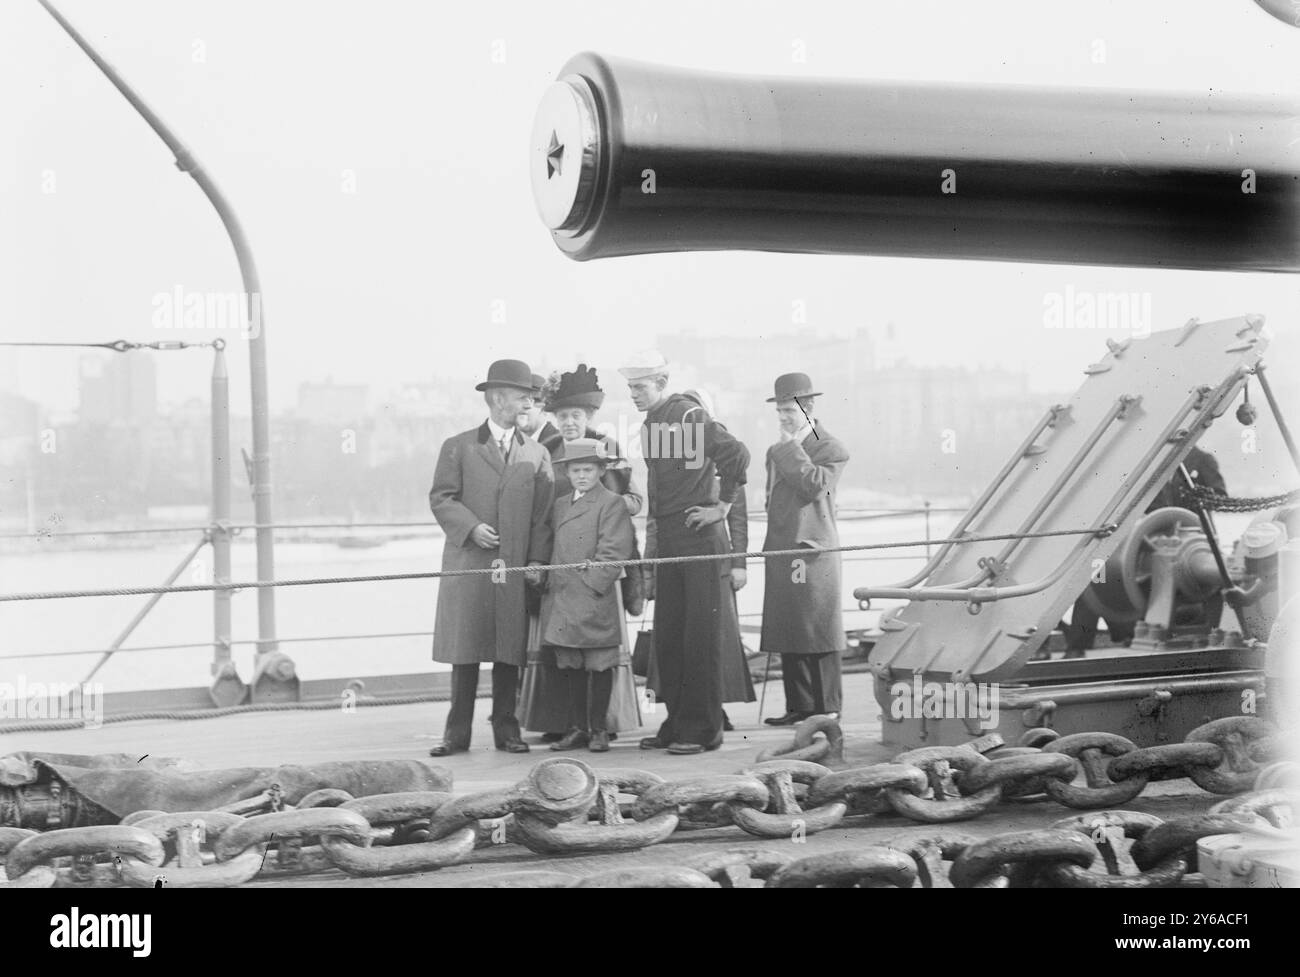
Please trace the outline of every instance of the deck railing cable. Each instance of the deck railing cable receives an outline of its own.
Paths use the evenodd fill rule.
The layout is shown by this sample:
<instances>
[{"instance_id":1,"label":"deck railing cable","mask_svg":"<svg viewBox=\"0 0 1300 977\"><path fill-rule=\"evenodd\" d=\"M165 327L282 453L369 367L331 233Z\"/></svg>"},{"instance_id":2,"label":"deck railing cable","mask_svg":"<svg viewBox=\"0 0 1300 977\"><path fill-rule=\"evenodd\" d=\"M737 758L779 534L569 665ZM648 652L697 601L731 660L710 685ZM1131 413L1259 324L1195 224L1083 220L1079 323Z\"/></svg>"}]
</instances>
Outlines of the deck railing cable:
<instances>
[{"instance_id":1,"label":"deck railing cable","mask_svg":"<svg viewBox=\"0 0 1300 977\"><path fill-rule=\"evenodd\" d=\"M213 525L196 525L74 530L0 533L0 540L13 539L40 539L180 533L209 531ZM338 530L403 528L439 529L437 522L419 521L352 522L278 523L263 525L255 523L228 523L223 527L234 535L245 530L266 528L277 530ZM964 508L946 507L929 508L871 509L844 508L837 511L837 520L851 522L890 518L907 515L922 515L928 513L947 514L965 512ZM761 522L766 521L761 513L751 516L752 521Z\"/></svg>"},{"instance_id":2,"label":"deck railing cable","mask_svg":"<svg viewBox=\"0 0 1300 977\"><path fill-rule=\"evenodd\" d=\"M984 542L1035 539L1069 536L1106 536L1116 531L1113 525L1095 527L1020 533L973 535L943 539L925 539L818 548L804 547L785 550L691 555L608 561L588 561L530 566L491 566L482 568L259 581L57 591L38 591L0 595L0 602L75 598L225 591L282 587L492 575L504 575L534 571L580 570L599 567L616 567L653 566L740 559L763 560L779 557L802 558L821 554L922 547L933 544L967 545Z\"/></svg>"}]
</instances>

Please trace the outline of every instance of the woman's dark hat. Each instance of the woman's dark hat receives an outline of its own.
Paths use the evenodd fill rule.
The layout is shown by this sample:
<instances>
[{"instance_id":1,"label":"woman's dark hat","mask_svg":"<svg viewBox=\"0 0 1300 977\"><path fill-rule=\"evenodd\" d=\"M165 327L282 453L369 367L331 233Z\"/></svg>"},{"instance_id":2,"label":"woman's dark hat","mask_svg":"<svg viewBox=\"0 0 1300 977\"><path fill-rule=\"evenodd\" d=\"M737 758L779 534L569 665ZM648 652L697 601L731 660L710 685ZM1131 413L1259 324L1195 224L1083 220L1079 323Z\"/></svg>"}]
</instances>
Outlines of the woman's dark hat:
<instances>
[{"instance_id":1,"label":"woman's dark hat","mask_svg":"<svg viewBox=\"0 0 1300 977\"><path fill-rule=\"evenodd\" d=\"M486 380L476 385L475 390L484 391L493 387L509 387L531 392L533 388L533 375L528 364L519 360L505 359L493 362L489 368Z\"/></svg>"},{"instance_id":2,"label":"woman's dark hat","mask_svg":"<svg viewBox=\"0 0 1300 977\"><path fill-rule=\"evenodd\" d=\"M596 410L603 404L605 393L600 389L596 370L590 369L584 364L579 364L577 371L561 373L558 384L549 393L545 407L548 412L554 412L563 408L579 407Z\"/></svg>"},{"instance_id":3,"label":"woman's dark hat","mask_svg":"<svg viewBox=\"0 0 1300 977\"><path fill-rule=\"evenodd\" d=\"M774 386L774 396L765 401L769 403L793 400L797 398L807 398L821 396L821 393L814 390L810 379L805 373L790 373L779 376L776 380Z\"/></svg>"}]
</instances>

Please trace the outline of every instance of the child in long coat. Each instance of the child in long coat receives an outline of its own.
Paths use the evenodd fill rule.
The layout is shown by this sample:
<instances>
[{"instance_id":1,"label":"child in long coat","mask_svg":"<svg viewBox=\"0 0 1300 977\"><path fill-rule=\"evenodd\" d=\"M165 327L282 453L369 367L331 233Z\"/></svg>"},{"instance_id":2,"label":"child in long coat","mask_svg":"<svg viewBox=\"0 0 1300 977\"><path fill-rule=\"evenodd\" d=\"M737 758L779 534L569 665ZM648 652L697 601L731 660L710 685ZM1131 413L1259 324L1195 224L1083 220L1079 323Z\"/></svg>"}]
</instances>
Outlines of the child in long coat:
<instances>
[{"instance_id":1,"label":"child in long coat","mask_svg":"<svg viewBox=\"0 0 1300 977\"><path fill-rule=\"evenodd\" d=\"M594 566L547 572L541 610L541 641L553 651L567 702L568 731L552 748L565 751L587 745L592 752L606 752L610 746L606 720L622 635L621 595L618 585L621 567ZM550 563L559 564L631 559L635 543L633 525L624 500L600 483L608 461L603 442L584 438L564 443L564 455L554 460L563 465L573 490L555 501L553 514L554 544Z\"/></svg>"}]
</instances>

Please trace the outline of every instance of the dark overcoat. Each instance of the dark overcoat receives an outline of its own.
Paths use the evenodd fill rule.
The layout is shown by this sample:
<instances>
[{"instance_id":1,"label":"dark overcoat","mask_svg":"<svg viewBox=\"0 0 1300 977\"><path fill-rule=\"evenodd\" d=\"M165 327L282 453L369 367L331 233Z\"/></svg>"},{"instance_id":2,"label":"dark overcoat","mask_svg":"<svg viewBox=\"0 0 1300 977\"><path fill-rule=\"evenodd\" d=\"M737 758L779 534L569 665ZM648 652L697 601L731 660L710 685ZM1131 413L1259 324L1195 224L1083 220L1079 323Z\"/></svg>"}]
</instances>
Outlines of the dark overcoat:
<instances>
[{"instance_id":1,"label":"dark overcoat","mask_svg":"<svg viewBox=\"0 0 1300 977\"><path fill-rule=\"evenodd\" d=\"M574 648L610 648L624 642L621 596L617 583L621 573L619 566L547 571L541 613L542 644ZM551 562L556 564L631 559L635 541L632 521L622 497L598 483L575 502L570 492L556 500L553 512L555 538Z\"/></svg>"},{"instance_id":2,"label":"dark overcoat","mask_svg":"<svg viewBox=\"0 0 1300 977\"><path fill-rule=\"evenodd\" d=\"M812 547L836 547L840 545L835 518L835 489L849 456L843 444L816 422L813 432L798 443L791 441L771 445L767 453L767 533L763 547L765 551ZM841 555L837 553L766 559L761 651L788 654L819 654L842 651L846 640L842 621Z\"/></svg>"},{"instance_id":3,"label":"dark overcoat","mask_svg":"<svg viewBox=\"0 0 1300 977\"><path fill-rule=\"evenodd\" d=\"M508 464L485 423L478 428L451 437L442 445L430 494L431 510L446 536L441 567L445 570L490 568L499 559L502 566L524 566L531 561L548 562L552 543L553 472L548 450L516 430ZM527 624L524 575L510 572L495 582L491 574L441 578L439 582L433 651L434 660L455 665L497 661L523 667L526 662ZM484 550L471 541L470 532L481 522L495 528L501 541L497 548Z\"/></svg>"}]
</instances>

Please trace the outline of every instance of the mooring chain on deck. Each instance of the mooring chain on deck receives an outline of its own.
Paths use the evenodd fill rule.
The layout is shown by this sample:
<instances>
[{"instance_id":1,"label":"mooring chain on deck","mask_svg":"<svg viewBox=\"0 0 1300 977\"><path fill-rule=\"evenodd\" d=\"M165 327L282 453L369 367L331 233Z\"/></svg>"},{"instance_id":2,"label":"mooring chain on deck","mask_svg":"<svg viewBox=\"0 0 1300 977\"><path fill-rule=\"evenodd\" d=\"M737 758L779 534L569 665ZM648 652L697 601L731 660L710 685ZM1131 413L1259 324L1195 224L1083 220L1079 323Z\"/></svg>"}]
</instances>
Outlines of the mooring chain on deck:
<instances>
[{"instance_id":1,"label":"mooring chain on deck","mask_svg":"<svg viewBox=\"0 0 1300 977\"><path fill-rule=\"evenodd\" d=\"M1128 802L1156 778L1188 777L1209 792L1234 795L1202 816L1167 822L1123 810L1077 815L1045 829L1004 834L981 841L949 834L801 859L761 850L716 853L666 868L621 870L581 879L554 872L509 874L482 884L555 886L730 885L747 876L774 886L933 884L941 860L954 862L949 878L957 887L1051 884L1084 887L1173 886L1194 870L1194 845L1204 835L1289 828L1300 801L1294 774L1284 761L1262 769L1281 746L1272 725L1254 717L1228 717L1194 729L1182 743L1141 748L1111 733L1057 735L1046 729L1029 730L1019 746L994 745L985 755L971 745L907 750L889 762L836 771L805 757L836 758L843 741L836 721L821 715L801 724L783 756L766 752L739 773L667 781L652 772L629 769L594 770L581 760L560 756L538 762L523 781L509 788L458 796L443 792L411 792L354 798L340 789L316 790L288 809L273 791L228 810L173 813L138 811L120 823L43 832L0 827L0 851L7 878L0 887L48 887L53 885L234 886L254 879L337 869L357 877L425 872L469 860L475 851L515 843L541 855L628 853L664 841L677 832L735 826L752 836L796 842L861 815L900 815L921 824L941 824L979 817L1001 802L1051 798L1069 807L1090 810ZM1120 836L1134 839L1130 855L1113 850ZM56 860L70 857L71 868L56 869ZM1107 871L1091 870L1100 855Z\"/></svg>"},{"instance_id":2,"label":"mooring chain on deck","mask_svg":"<svg viewBox=\"0 0 1300 977\"><path fill-rule=\"evenodd\" d=\"M660 565L702 562L732 561L737 559L758 560L786 557L804 559L821 554L969 544L1073 536L1110 536L1118 529L1115 524L1088 528L982 535L965 535L947 538L846 545L835 547L802 547L784 550L715 553L607 561L590 560L570 563L511 566L505 564L480 568L365 575L142 587L128 587L0 594L0 602L112 596L146 596L158 594L204 592L368 582L392 581L487 575L497 578L512 574L602 568L652 567Z\"/></svg>"}]
</instances>

